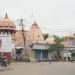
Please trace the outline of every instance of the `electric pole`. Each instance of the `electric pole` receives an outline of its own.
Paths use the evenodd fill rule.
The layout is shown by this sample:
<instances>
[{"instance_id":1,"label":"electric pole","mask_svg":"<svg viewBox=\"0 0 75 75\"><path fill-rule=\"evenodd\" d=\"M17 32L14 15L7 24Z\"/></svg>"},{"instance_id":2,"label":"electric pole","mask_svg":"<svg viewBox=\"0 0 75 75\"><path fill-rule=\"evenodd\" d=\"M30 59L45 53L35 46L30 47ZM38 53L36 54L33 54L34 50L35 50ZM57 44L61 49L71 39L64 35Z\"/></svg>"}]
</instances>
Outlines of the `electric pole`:
<instances>
[{"instance_id":1,"label":"electric pole","mask_svg":"<svg viewBox=\"0 0 75 75\"><path fill-rule=\"evenodd\" d=\"M22 27L21 31L22 29L23 40L24 50L25 54L24 57L24 61L27 62L28 60L26 47L26 31L24 29L23 19L21 19L21 24L20 24Z\"/></svg>"}]
</instances>

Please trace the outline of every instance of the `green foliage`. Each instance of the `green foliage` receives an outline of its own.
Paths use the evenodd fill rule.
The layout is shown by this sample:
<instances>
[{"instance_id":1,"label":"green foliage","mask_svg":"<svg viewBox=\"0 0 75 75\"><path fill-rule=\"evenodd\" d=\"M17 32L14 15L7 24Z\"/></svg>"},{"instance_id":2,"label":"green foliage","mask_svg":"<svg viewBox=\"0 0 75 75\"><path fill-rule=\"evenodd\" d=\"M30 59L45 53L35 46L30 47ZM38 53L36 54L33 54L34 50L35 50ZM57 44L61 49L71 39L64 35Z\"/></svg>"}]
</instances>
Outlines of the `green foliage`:
<instances>
[{"instance_id":1,"label":"green foliage","mask_svg":"<svg viewBox=\"0 0 75 75\"><path fill-rule=\"evenodd\" d=\"M62 51L64 47L64 45L62 44L51 44L49 48L50 53L51 52L55 51L59 52L57 51Z\"/></svg>"},{"instance_id":2,"label":"green foliage","mask_svg":"<svg viewBox=\"0 0 75 75\"><path fill-rule=\"evenodd\" d=\"M55 43L56 44L60 44L63 40L64 42L64 38L60 38L59 36L53 35L53 36L55 40L54 39Z\"/></svg>"},{"instance_id":3,"label":"green foliage","mask_svg":"<svg viewBox=\"0 0 75 75\"><path fill-rule=\"evenodd\" d=\"M73 35L75 36L75 32Z\"/></svg>"},{"instance_id":4,"label":"green foliage","mask_svg":"<svg viewBox=\"0 0 75 75\"><path fill-rule=\"evenodd\" d=\"M49 52L51 52L56 51L58 56L59 56L61 51L63 50L64 46L65 45L61 44L63 40L64 42L64 38L60 38L59 36L53 35L53 36L55 40L54 39L55 43L56 44L51 44L49 48Z\"/></svg>"},{"instance_id":5,"label":"green foliage","mask_svg":"<svg viewBox=\"0 0 75 75\"><path fill-rule=\"evenodd\" d=\"M49 37L49 36L48 32L47 34L43 34L45 40L47 40L45 39Z\"/></svg>"}]
</instances>

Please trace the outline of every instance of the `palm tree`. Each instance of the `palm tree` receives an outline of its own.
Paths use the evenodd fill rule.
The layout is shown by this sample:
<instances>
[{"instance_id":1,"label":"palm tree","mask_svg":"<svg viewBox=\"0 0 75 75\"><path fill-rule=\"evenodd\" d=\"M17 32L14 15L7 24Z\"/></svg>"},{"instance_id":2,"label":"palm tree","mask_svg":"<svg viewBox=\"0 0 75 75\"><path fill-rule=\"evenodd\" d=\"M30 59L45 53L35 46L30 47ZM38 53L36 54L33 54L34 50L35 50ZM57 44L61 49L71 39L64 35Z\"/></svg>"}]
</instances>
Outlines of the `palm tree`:
<instances>
[{"instance_id":1,"label":"palm tree","mask_svg":"<svg viewBox=\"0 0 75 75\"><path fill-rule=\"evenodd\" d=\"M53 35L55 44L51 44L49 48L49 52L52 53L54 51L56 51L57 55L57 59L59 60L60 56L60 52L63 50L64 46L62 43L64 40L64 38L60 38L59 36Z\"/></svg>"}]
</instances>

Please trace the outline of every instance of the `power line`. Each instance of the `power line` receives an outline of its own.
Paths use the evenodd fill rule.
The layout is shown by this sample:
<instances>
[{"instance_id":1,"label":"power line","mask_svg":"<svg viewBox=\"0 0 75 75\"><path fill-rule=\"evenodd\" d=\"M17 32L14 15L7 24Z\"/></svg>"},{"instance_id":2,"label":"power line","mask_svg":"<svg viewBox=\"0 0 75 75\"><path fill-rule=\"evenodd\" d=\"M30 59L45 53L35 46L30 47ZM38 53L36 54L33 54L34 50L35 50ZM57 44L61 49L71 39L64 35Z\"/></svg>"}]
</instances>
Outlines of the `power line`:
<instances>
[{"instance_id":1,"label":"power line","mask_svg":"<svg viewBox=\"0 0 75 75\"><path fill-rule=\"evenodd\" d=\"M40 27L41 29L45 31L52 32L62 33L66 33L67 32L68 33L73 32L74 34L75 30L71 29L67 30L68 29L64 30L66 29L62 30L56 30L44 27ZM33 24L31 22L26 20L27 19L23 19L24 22L28 24L24 25L27 27L29 27ZM30 25L29 26L29 24L30 24Z\"/></svg>"}]
</instances>

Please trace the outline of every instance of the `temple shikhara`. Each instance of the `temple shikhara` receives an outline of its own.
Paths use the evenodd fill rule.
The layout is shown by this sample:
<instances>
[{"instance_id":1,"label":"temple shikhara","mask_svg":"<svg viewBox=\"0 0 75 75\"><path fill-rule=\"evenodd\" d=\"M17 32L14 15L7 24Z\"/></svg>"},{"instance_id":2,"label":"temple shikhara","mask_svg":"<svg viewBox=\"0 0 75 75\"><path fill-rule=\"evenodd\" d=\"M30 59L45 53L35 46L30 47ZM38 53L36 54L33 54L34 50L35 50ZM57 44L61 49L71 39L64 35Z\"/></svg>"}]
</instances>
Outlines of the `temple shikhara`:
<instances>
[{"instance_id":1,"label":"temple shikhara","mask_svg":"<svg viewBox=\"0 0 75 75\"><path fill-rule=\"evenodd\" d=\"M34 22L28 31L24 30L25 38L25 45L26 53L29 60L31 57L30 53L31 54L32 54L31 49L32 44L39 43L44 43L44 39L43 35L39 26L36 22ZM19 57L20 59L19 54L18 52L21 51L20 54L23 58L25 55L25 50L23 50L24 48L24 41L23 37L22 30L16 30L15 37L15 48L17 52L16 52L18 56L18 59Z\"/></svg>"}]
</instances>

